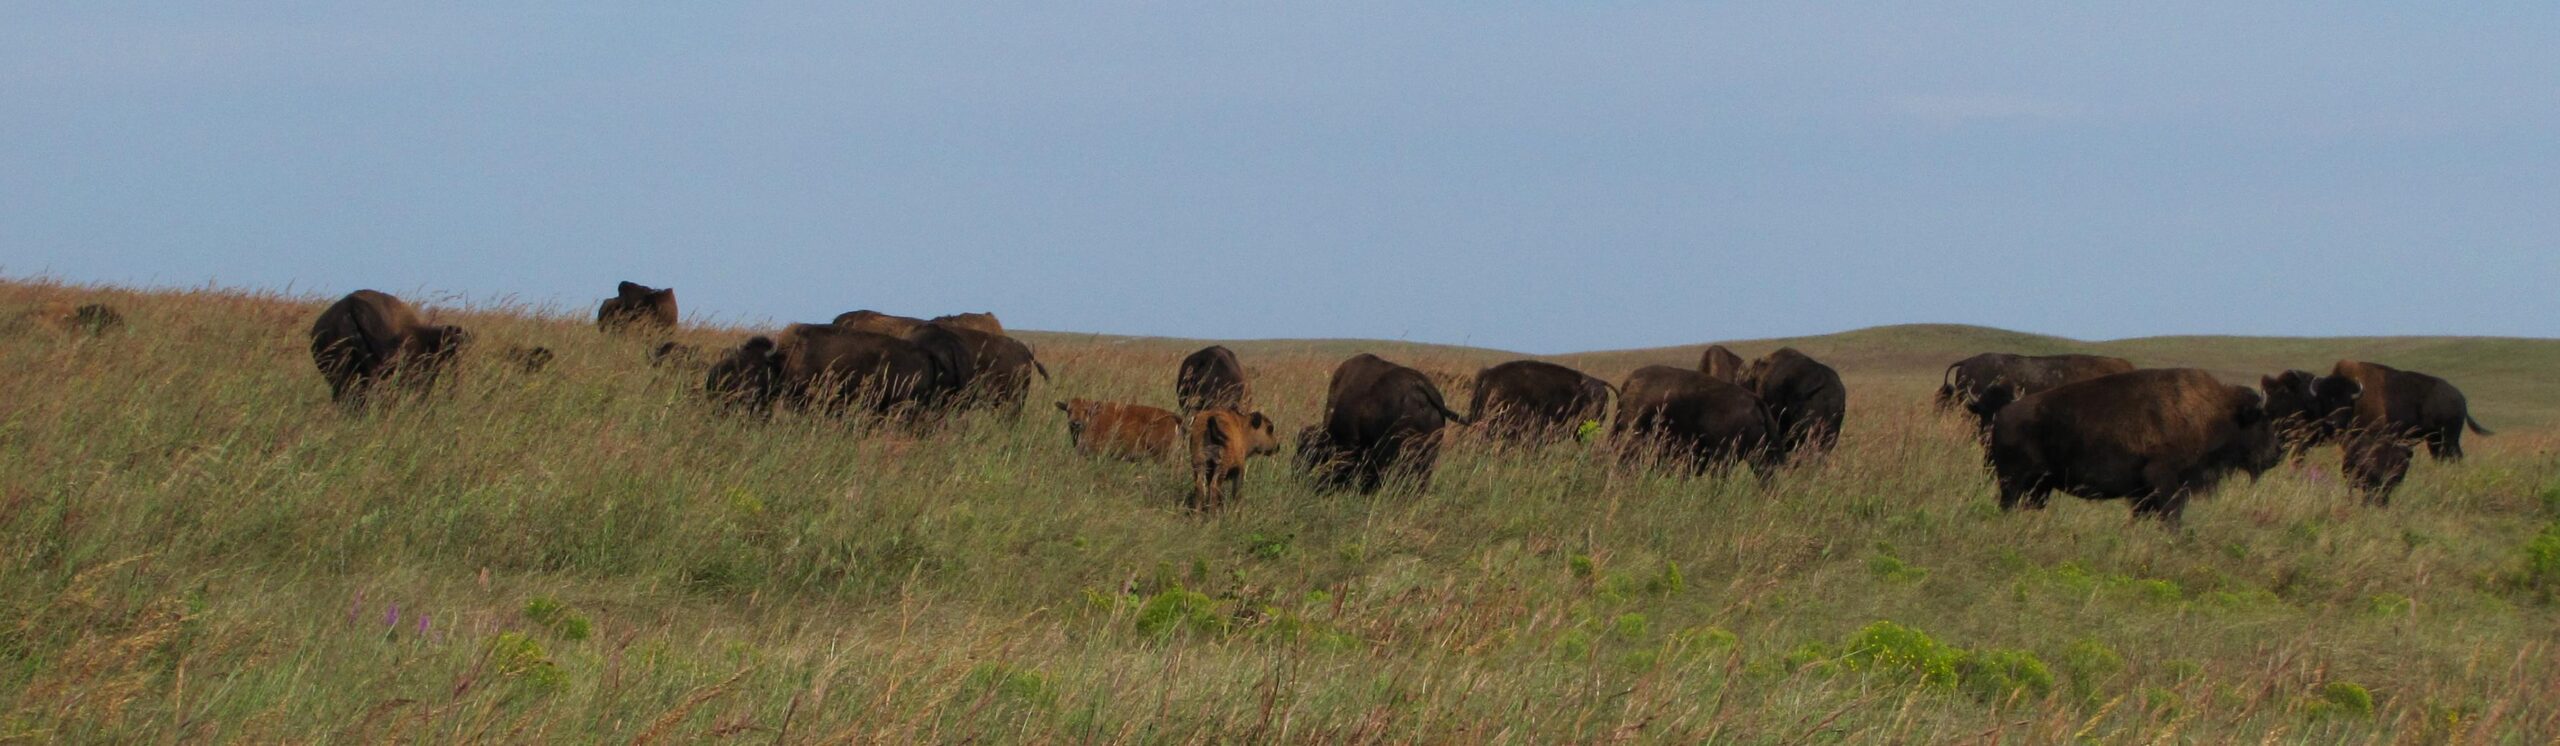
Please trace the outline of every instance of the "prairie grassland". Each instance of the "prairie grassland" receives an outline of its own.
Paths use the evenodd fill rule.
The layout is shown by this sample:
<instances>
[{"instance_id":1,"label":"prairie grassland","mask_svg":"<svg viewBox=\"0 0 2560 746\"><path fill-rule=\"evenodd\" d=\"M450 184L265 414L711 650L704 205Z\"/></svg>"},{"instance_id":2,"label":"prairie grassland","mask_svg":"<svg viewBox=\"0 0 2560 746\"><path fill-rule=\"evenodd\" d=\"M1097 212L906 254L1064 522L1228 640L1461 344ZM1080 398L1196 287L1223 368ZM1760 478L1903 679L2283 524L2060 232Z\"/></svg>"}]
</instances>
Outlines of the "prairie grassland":
<instances>
[{"instance_id":1,"label":"prairie grassland","mask_svg":"<svg viewBox=\"0 0 2560 746\"><path fill-rule=\"evenodd\" d=\"M1184 514L1178 466L1090 461L1073 453L1051 400L1076 396L1167 404L1181 342L1026 334L1053 375L1018 417L975 415L924 435L787 415L763 424L713 415L694 395L700 372L651 370L640 338L600 336L582 317L500 305L440 313L474 329L479 347L432 400L350 417L330 405L301 336L320 300L217 291L144 293L15 281L0 285L0 319L53 298L104 299L125 311L129 328L92 339L18 321L0 334L0 741L571 741L1666 742L2549 742L2560 736L2560 475L2552 435L2503 415L2550 410L2542 370L2478 359L2473 406L2504 434L2472 440L2465 464L2422 463L2388 512L2359 508L2334 476L2335 450L2196 503L2183 533L2129 523L2124 505L2063 498L2043 513L2001 515L1965 426L1928 408L1938 365L2002 340L1957 327L1921 327L1899 342L1866 332L1801 343L1840 364L1854 392L1841 451L1761 483L1745 475L1692 479L1620 466L1600 443L1508 451L1459 435L1427 493L1318 494L1277 459L1251 465L1240 506L1212 517ZM1312 418L1332 363L1358 348L1462 379L1499 353L1424 346L1238 342L1264 407L1289 432ZM2339 353L2302 341L2262 357L2223 356L2206 340L2152 354L2223 370ZM1571 357L1603 377L1695 354L1685 349ZM505 369L494 352L508 343L550 345L559 359L537 375ZM735 344L742 330L686 329L683 339L708 346Z\"/></svg>"}]
</instances>

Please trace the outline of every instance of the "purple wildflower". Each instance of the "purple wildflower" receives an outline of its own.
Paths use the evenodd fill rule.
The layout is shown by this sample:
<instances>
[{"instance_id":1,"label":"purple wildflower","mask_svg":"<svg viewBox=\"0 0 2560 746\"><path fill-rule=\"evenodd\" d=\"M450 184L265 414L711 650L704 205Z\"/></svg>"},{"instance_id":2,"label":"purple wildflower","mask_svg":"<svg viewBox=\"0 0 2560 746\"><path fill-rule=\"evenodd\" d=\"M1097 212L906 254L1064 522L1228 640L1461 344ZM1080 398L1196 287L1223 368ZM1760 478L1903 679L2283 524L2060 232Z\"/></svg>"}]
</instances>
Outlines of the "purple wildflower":
<instances>
[{"instance_id":1,"label":"purple wildflower","mask_svg":"<svg viewBox=\"0 0 2560 746\"><path fill-rule=\"evenodd\" d=\"M396 628L400 617L399 608L396 602L390 605L384 622L387 627Z\"/></svg>"},{"instance_id":2,"label":"purple wildflower","mask_svg":"<svg viewBox=\"0 0 2560 746\"><path fill-rule=\"evenodd\" d=\"M427 613L421 612L418 616L418 635L423 639L428 635L430 627L430 619Z\"/></svg>"}]
</instances>

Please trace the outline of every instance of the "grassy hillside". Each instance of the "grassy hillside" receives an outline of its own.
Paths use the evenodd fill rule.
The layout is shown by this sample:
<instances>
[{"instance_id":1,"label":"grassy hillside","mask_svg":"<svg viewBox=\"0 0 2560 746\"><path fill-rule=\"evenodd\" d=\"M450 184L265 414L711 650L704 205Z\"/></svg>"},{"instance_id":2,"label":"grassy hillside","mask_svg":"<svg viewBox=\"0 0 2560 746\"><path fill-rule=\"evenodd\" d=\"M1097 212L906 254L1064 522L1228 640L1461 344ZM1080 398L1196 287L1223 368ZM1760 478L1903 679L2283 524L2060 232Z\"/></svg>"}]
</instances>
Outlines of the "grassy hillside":
<instances>
[{"instance_id":1,"label":"grassy hillside","mask_svg":"<svg viewBox=\"0 0 2560 746\"><path fill-rule=\"evenodd\" d=\"M641 361L649 340L598 335L584 319L497 308L440 311L480 338L457 379L430 400L353 417L330 406L300 337L319 301L211 291L149 294L5 282L0 320L54 299L103 299L125 310L127 329L90 338L24 319L0 328L0 741L321 740L1367 742L1739 741L1744 742L2547 742L2560 737L2560 470L2553 467L2551 341L2166 339L2087 344L1963 327L1901 327L1735 345L1746 355L1790 343L1841 366L1857 394L1840 452L1760 482L1745 476L1692 479L1619 465L1603 443L1508 451L1459 435L1430 491L1320 495L1276 461L1253 464L1238 508L1207 518L1183 513L1178 466L1089 461L1074 454L1049 400L1076 396L1167 403L1182 341L1026 333L1055 377L1020 417L974 416L922 434L788 415L763 424L716 416L694 398L700 372L653 370ZM1925 403L1945 362L1984 349L2100 351L2239 374L2357 355L2446 373L2501 436L2479 439L2463 465L2421 464L2390 511L2360 509L2334 477L2334 450L2194 504L2183 533L2127 523L2124 505L2063 499L2043 513L2001 515L1964 427ZM1234 343L1284 430L1309 422L1332 363L1367 348L1452 377L1508 356L1472 349L1330 341ZM1693 362L1695 347L1565 356L1608 377L1648 362ZM550 345L560 358L536 375L505 369L490 353L509 344ZM686 329L688 342L733 344L741 330Z\"/></svg>"}]
</instances>

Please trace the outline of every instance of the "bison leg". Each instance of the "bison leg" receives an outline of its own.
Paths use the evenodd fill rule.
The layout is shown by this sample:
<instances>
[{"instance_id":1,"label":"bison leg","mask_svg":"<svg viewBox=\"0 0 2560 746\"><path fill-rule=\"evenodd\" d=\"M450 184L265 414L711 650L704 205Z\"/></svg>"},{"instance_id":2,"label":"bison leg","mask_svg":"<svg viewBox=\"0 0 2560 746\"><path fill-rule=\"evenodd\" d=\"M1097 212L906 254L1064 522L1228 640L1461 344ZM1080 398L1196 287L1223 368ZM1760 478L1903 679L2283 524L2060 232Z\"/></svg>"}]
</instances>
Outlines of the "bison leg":
<instances>
[{"instance_id":1,"label":"bison leg","mask_svg":"<svg viewBox=\"0 0 2560 746\"><path fill-rule=\"evenodd\" d=\"M2465 457L2461 444L2462 424L2457 422L2439 430L2428 441L2429 454L2438 461L2459 462Z\"/></svg>"}]
</instances>

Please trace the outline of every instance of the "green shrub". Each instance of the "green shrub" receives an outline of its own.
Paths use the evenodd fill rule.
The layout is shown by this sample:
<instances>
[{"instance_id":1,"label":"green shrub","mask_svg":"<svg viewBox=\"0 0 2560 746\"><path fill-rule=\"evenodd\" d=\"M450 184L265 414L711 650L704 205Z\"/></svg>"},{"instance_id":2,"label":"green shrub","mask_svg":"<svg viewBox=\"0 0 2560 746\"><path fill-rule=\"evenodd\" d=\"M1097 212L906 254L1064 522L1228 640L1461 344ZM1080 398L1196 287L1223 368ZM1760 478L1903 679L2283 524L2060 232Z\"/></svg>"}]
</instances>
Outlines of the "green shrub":
<instances>
[{"instance_id":1,"label":"green shrub","mask_svg":"<svg viewBox=\"0 0 2560 746\"><path fill-rule=\"evenodd\" d=\"M566 687L568 675L549 658L545 650L533 639L521 633L505 632L491 639L489 656L498 675L512 682L522 691L534 694L548 695Z\"/></svg>"},{"instance_id":2,"label":"green shrub","mask_svg":"<svg viewBox=\"0 0 2560 746\"><path fill-rule=\"evenodd\" d=\"M2062 660L2071 689L2085 700L2094 700L2105 684L2121 672L2125 666L2125 661L2114 649L2095 639L2085 638L2075 642L2065 649Z\"/></svg>"},{"instance_id":3,"label":"green shrub","mask_svg":"<svg viewBox=\"0 0 2560 746\"><path fill-rule=\"evenodd\" d=\"M1846 642L1842 662L1853 670L1865 670L1894 675L1906 675L1929 686L1948 686L1957 683L1959 677L1957 666L1964 659L1965 651L1938 642L1922 631L1887 621L1877 621L1862 629Z\"/></svg>"},{"instance_id":4,"label":"green shrub","mask_svg":"<svg viewBox=\"0 0 2560 746\"><path fill-rule=\"evenodd\" d=\"M591 636L591 624L589 619L553 599L546 597L537 597L528 601L522 613L529 620L549 631L554 636L564 640L581 641Z\"/></svg>"},{"instance_id":5,"label":"green shrub","mask_svg":"<svg viewBox=\"0 0 2560 746\"><path fill-rule=\"evenodd\" d=\"M1869 559L1868 566L1871 572L1880 579L1890 582L1907 583L1924 580L1929 572L1924 568L1910 565L1890 554L1879 554Z\"/></svg>"},{"instance_id":6,"label":"green shrub","mask_svg":"<svg viewBox=\"0 0 2560 746\"><path fill-rule=\"evenodd\" d=\"M2323 717L2362 718L2371 716L2375 707L2372 695L2365 687L2349 682L2331 682L2323 687L2318 698L2306 705L2305 711L2314 718Z\"/></svg>"},{"instance_id":7,"label":"green shrub","mask_svg":"<svg viewBox=\"0 0 2560 746\"><path fill-rule=\"evenodd\" d=\"M965 678L962 690L963 698L993 697L1000 701L1043 709L1055 708L1057 696L1047 677L1036 671L998 662L990 662L974 667Z\"/></svg>"},{"instance_id":8,"label":"green shrub","mask_svg":"<svg viewBox=\"0 0 2560 746\"><path fill-rule=\"evenodd\" d=\"M1216 603L1203 594L1176 587L1161 592L1151 597L1140 606L1135 621L1135 628L1142 634L1161 637L1180 629L1189 629L1202 634L1222 634L1228 630L1228 621L1217 612Z\"/></svg>"},{"instance_id":9,"label":"green shrub","mask_svg":"<svg viewBox=\"0 0 2560 746\"><path fill-rule=\"evenodd\" d=\"M2054 678L2048 666L2031 652L2020 650L1990 650L1964 656L1958 662L1957 675L1964 688L1983 700L1998 702L2023 694L2033 698L2040 698L2052 693Z\"/></svg>"}]
</instances>

